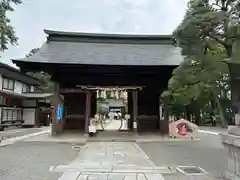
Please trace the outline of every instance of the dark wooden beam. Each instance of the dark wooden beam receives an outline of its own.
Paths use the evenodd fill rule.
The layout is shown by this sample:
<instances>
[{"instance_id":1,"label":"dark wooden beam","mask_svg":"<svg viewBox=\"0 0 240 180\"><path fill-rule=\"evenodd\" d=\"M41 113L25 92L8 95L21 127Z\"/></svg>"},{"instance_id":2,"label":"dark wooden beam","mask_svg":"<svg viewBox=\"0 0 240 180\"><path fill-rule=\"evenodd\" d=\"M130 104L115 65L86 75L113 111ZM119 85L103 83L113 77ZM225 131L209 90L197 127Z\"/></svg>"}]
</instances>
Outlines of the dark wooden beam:
<instances>
[{"instance_id":1,"label":"dark wooden beam","mask_svg":"<svg viewBox=\"0 0 240 180\"><path fill-rule=\"evenodd\" d=\"M60 88L60 94L75 93L88 93L89 91L78 88Z\"/></svg>"}]
</instances>

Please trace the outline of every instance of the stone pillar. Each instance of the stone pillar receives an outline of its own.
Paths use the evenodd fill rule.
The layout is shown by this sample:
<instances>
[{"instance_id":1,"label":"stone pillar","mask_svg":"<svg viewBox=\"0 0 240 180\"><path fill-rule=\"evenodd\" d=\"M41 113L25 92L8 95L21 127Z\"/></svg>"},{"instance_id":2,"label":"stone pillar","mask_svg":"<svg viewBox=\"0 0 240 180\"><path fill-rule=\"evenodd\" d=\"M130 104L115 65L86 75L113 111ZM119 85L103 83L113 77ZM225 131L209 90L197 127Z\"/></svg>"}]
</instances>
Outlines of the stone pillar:
<instances>
[{"instance_id":1,"label":"stone pillar","mask_svg":"<svg viewBox=\"0 0 240 180\"><path fill-rule=\"evenodd\" d=\"M85 134L88 134L88 129L90 121L91 111L91 92L87 92L86 95L86 100L85 115Z\"/></svg>"},{"instance_id":2,"label":"stone pillar","mask_svg":"<svg viewBox=\"0 0 240 180\"><path fill-rule=\"evenodd\" d=\"M240 179L240 126L230 126L229 129L228 134L221 134L221 137L224 148L225 149L227 153L227 157L223 174L223 177L227 180L235 180Z\"/></svg>"}]
</instances>

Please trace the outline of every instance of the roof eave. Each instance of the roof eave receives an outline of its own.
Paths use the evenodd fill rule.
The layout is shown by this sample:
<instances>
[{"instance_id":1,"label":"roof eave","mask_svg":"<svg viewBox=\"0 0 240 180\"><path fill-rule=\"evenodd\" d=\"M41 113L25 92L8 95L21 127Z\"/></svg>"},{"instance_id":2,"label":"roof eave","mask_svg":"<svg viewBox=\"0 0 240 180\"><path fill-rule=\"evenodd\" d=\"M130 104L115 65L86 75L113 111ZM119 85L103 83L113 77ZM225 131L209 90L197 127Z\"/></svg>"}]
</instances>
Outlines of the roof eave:
<instances>
[{"instance_id":1,"label":"roof eave","mask_svg":"<svg viewBox=\"0 0 240 180\"><path fill-rule=\"evenodd\" d=\"M119 34L101 33L90 33L76 32L60 31L50 30L44 29L44 33L50 36L56 35L57 36L73 36L84 37L101 38L115 38L132 39L144 38L148 39L151 38L168 39L170 40L175 38L171 35L166 35L148 34L144 35L134 34Z\"/></svg>"},{"instance_id":2,"label":"roof eave","mask_svg":"<svg viewBox=\"0 0 240 180\"><path fill-rule=\"evenodd\" d=\"M19 66L20 70L18 72L16 71L18 73L30 79L31 79L31 82L32 80L34 85L40 85L38 86L44 85L44 82L39 79L36 78L26 74L23 72L22 72L20 67L19 63L23 62L27 62L23 59L11 59L14 65L15 64L18 68ZM14 67L13 71L15 69Z\"/></svg>"}]
</instances>

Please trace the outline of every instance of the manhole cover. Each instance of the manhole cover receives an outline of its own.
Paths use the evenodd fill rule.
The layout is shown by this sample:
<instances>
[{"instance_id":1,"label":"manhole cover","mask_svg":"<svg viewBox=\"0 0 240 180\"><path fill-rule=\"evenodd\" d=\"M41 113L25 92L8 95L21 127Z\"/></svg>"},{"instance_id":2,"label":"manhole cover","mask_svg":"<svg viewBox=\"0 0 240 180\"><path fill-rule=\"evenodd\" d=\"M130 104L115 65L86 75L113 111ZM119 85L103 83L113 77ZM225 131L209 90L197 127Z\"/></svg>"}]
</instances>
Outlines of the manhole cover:
<instances>
[{"instance_id":1,"label":"manhole cover","mask_svg":"<svg viewBox=\"0 0 240 180\"><path fill-rule=\"evenodd\" d=\"M178 166L177 169L179 172L189 175L202 175L208 173L201 168L196 166Z\"/></svg>"}]
</instances>

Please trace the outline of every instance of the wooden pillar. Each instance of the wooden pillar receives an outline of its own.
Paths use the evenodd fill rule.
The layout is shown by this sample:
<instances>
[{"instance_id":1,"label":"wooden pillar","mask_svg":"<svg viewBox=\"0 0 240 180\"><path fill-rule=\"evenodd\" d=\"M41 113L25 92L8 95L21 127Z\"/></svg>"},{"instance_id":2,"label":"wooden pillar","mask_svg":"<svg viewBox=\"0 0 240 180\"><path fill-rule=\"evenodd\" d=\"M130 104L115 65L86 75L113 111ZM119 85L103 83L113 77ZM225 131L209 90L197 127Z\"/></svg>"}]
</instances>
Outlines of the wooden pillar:
<instances>
[{"instance_id":1,"label":"wooden pillar","mask_svg":"<svg viewBox=\"0 0 240 180\"><path fill-rule=\"evenodd\" d=\"M163 103L163 113L164 119L162 120L160 120L160 129L162 134L165 135L169 133L169 110L168 103L168 99L169 98L165 97Z\"/></svg>"},{"instance_id":2,"label":"wooden pillar","mask_svg":"<svg viewBox=\"0 0 240 180\"><path fill-rule=\"evenodd\" d=\"M97 107L97 93L95 92L91 92L91 117L94 117L95 113L96 115Z\"/></svg>"},{"instance_id":3,"label":"wooden pillar","mask_svg":"<svg viewBox=\"0 0 240 180\"><path fill-rule=\"evenodd\" d=\"M52 117L52 121L51 132L53 136L58 134L58 116L57 112L58 104L60 103L59 98L60 95L59 90L59 84L55 83L54 84L54 95L52 100L53 104Z\"/></svg>"},{"instance_id":4,"label":"wooden pillar","mask_svg":"<svg viewBox=\"0 0 240 180\"><path fill-rule=\"evenodd\" d=\"M132 115L133 117L132 116L133 121L134 122L132 123L137 122L138 108L138 103L137 90L134 90L133 93L133 111ZM133 127L133 124L132 125Z\"/></svg>"},{"instance_id":5,"label":"wooden pillar","mask_svg":"<svg viewBox=\"0 0 240 180\"><path fill-rule=\"evenodd\" d=\"M40 110L39 103L36 99L36 103L35 116L35 126L38 128L40 128L40 120L41 122L40 115Z\"/></svg>"},{"instance_id":6,"label":"wooden pillar","mask_svg":"<svg viewBox=\"0 0 240 180\"><path fill-rule=\"evenodd\" d=\"M91 110L91 92L87 92L86 95L86 101L85 116L85 134L88 134L88 129L90 120Z\"/></svg>"},{"instance_id":7,"label":"wooden pillar","mask_svg":"<svg viewBox=\"0 0 240 180\"><path fill-rule=\"evenodd\" d=\"M128 114L130 115L130 119L128 121L128 130L130 130L130 132L133 128L133 92L132 91L128 91Z\"/></svg>"}]
</instances>

